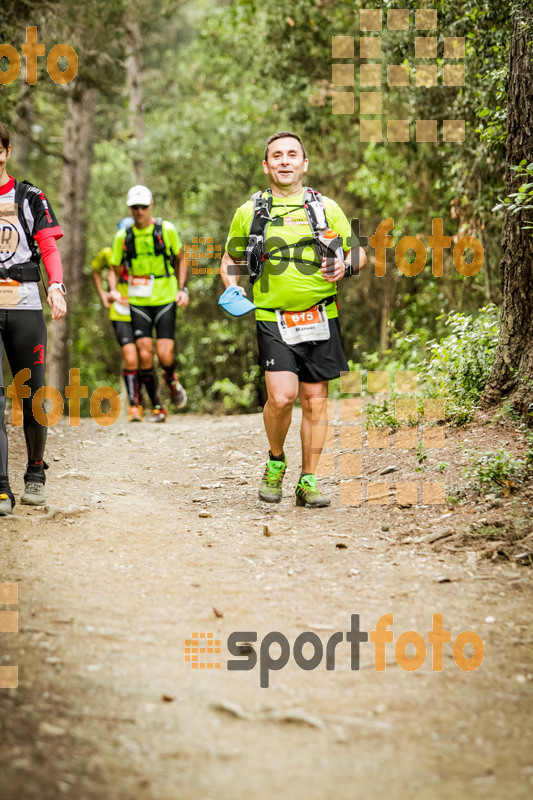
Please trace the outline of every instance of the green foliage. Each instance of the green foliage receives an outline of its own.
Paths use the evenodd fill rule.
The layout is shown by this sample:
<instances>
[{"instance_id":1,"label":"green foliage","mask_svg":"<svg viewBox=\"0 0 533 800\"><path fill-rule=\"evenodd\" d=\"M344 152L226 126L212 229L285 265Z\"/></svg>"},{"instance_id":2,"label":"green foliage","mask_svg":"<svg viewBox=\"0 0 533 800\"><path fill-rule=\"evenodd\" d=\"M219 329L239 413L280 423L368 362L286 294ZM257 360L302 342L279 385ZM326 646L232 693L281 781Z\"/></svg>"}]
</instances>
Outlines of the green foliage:
<instances>
[{"instance_id":1,"label":"green foliage","mask_svg":"<svg viewBox=\"0 0 533 800\"><path fill-rule=\"evenodd\" d=\"M512 454L502 448L484 453L480 456L470 456L469 461L471 466L463 468L466 476L472 480L475 488L489 488L507 494L518 486L525 476L528 470L528 462L517 458Z\"/></svg>"},{"instance_id":2,"label":"green foliage","mask_svg":"<svg viewBox=\"0 0 533 800\"><path fill-rule=\"evenodd\" d=\"M387 398L377 403L371 402L367 403L364 407L364 416L366 428L377 427L388 427L393 431L402 426L416 427L423 416L423 402L421 397L416 398L417 402L417 407L416 412L407 414L406 420L403 413L398 419L396 407L396 403L401 397L393 390ZM414 395L402 395L401 399L408 399ZM363 380L365 380L365 375L363 372Z\"/></svg>"},{"instance_id":3,"label":"green foliage","mask_svg":"<svg viewBox=\"0 0 533 800\"><path fill-rule=\"evenodd\" d=\"M412 134L410 143L360 143L357 115L332 115L331 36L353 36L357 12L366 4L342 0L284 3L280 0L202 0L194 4L176 0L147 0L142 6L121 0L93 0L83 7L70 0L49 0L39 6L25 0L1 6L0 21L5 41L14 41L30 17L48 45L67 41L79 50L83 77L99 89L91 186L87 199L87 280L93 255L112 241L117 220L125 214L124 197L132 181L131 156L142 156L145 181L154 191L155 211L175 223L185 244L194 236L210 236L223 247L233 211L266 182L261 163L266 137L277 129L294 129L303 136L310 159L308 183L337 200L349 218L360 218L362 235L371 236L382 218L394 218L393 240L416 234L427 245L433 217L443 217L445 235L476 235L485 247L486 267L473 278L464 278L453 268L451 250L445 251L443 277L432 276L429 250L427 267L413 279L399 274L390 249L386 277L376 278L370 247L368 267L356 278L339 284L344 350L360 369L416 369L431 354L427 377L434 395L450 397L447 408L455 420L469 418L487 373L491 344L481 345L480 365L447 336L446 321L466 319L488 300L499 296L494 277L500 257L500 218L491 212L501 188L505 147L506 89L510 16L505 5L488 0L433 0L439 16L439 48L442 53L442 36L466 36L466 86L437 88L427 91L383 86L384 116L391 119L409 116ZM216 304L222 288L219 278L206 276L191 279L191 305L178 315L177 347L179 366L192 411L255 411L264 400L252 319L229 320ZM57 212L60 189L62 136L67 90L45 78L32 87L31 140L23 176L42 184ZM105 313L85 279L83 314L72 316L72 364L85 370L88 385L119 384L120 354ZM143 38L144 146L130 128L125 70L125 15L133 7ZM466 142L425 144L415 142L413 128L415 120L444 118L466 119ZM412 60L414 27L407 32L381 31L384 64ZM19 84L15 82L0 93L0 116L17 128ZM392 398L368 412L373 425L398 426ZM526 208L530 195L525 174L516 173L522 184L511 201ZM442 340L447 355L439 358L435 343Z\"/></svg>"},{"instance_id":4,"label":"green foliage","mask_svg":"<svg viewBox=\"0 0 533 800\"><path fill-rule=\"evenodd\" d=\"M365 423L367 427L389 427L393 430L403 424L416 425L424 416L423 398L445 398L445 417L451 424L458 425L466 424L472 417L491 370L498 339L499 325L499 311L493 304L480 310L476 317L457 312L451 313L446 320L442 316L443 330L452 330L438 341L430 341L423 345L425 332L421 331L414 337L398 337L401 343L394 357L387 353L381 356L377 353L365 356L364 365L352 363L350 369L362 369L363 383L365 385L367 370L387 369L393 374L398 369L417 368L421 393L417 398L417 416L401 422L396 415L395 403L400 398L394 391L385 399L377 403L370 403L365 406ZM429 358L424 361L414 359L411 351L412 339L416 340L415 353L429 352ZM411 396L402 394L402 399Z\"/></svg>"},{"instance_id":5,"label":"green foliage","mask_svg":"<svg viewBox=\"0 0 533 800\"><path fill-rule=\"evenodd\" d=\"M510 215L515 215L524 211L529 211L533 209L533 163L527 163L527 159L522 159L518 166L511 166L510 169L516 172L516 180L524 180L518 188L518 192L513 192L500 203L493 208L493 212L505 208ZM527 220L524 225L524 229L533 229L533 221Z\"/></svg>"},{"instance_id":6,"label":"green foliage","mask_svg":"<svg viewBox=\"0 0 533 800\"><path fill-rule=\"evenodd\" d=\"M365 428L384 427L388 427L392 430L396 430L402 423L396 418L394 406L394 398L392 395L390 399L386 399L378 403L369 403L365 405L364 410Z\"/></svg>"},{"instance_id":7,"label":"green foliage","mask_svg":"<svg viewBox=\"0 0 533 800\"><path fill-rule=\"evenodd\" d=\"M426 462L428 457L427 450L421 441L417 443L416 452L416 456L418 464L422 465Z\"/></svg>"},{"instance_id":8,"label":"green foliage","mask_svg":"<svg viewBox=\"0 0 533 800\"><path fill-rule=\"evenodd\" d=\"M429 397L447 397L446 415L454 420L456 424L462 424L470 419L481 395L490 373L497 345L499 328L499 311L493 304L482 308L477 317L470 316L457 312L449 315L448 321L453 332L438 342L434 341L429 343L430 359L421 369L421 379L424 385L424 394Z\"/></svg>"}]
</instances>

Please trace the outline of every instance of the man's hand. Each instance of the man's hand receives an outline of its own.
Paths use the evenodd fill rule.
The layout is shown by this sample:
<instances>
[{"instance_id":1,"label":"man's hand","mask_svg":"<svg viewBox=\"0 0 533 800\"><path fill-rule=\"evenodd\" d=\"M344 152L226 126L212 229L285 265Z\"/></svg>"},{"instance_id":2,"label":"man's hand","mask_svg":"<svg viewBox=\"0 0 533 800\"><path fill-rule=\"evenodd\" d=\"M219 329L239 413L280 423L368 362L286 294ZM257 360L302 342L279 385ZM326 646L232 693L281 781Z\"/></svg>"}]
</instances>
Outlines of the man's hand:
<instances>
[{"instance_id":1,"label":"man's hand","mask_svg":"<svg viewBox=\"0 0 533 800\"><path fill-rule=\"evenodd\" d=\"M106 308L110 308L112 302L117 302L122 303L123 299L124 299L122 295L116 289L108 292L105 298L102 298L103 303Z\"/></svg>"},{"instance_id":2,"label":"man's hand","mask_svg":"<svg viewBox=\"0 0 533 800\"><path fill-rule=\"evenodd\" d=\"M178 307L186 307L189 303L189 297L188 293L181 289L178 289L178 291L176 294L175 301Z\"/></svg>"},{"instance_id":3,"label":"man's hand","mask_svg":"<svg viewBox=\"0 0 533 800\"><path fill-rule=\"evenodd\" d=\"M226 251L222 257L220 269L220 274L225 290L231 286L237 286L245 296L246 294L245 290L242 287L238 286L238 279L241 274L247 274L246 266L238 264ZM244 269L244 273L240 271Z\"/></svg>"},{"instance_id":4,"label":"man's hand","mask_svg":"<svg viewBox=\"0 0 533 800\"><path fill-rule=\"evenodd\" d=\"M67 311L67 306L65 298L61 291L58 289L53 289L48 292L47 301L51 309L51 316L53 321L57 320L65 316Z\"/></svg>"},{"instance_id":5,"label":"man's hand","mask_svg":"<svg viewBox=\"0 0 533 800\"><path fill-rule=\"evenodd\" d=\"M336 282L345 276L345 268L344 264L345 263L336 258L334 264L327 265L327 259L323 257L321 267L321 273L323 278L328 282Z\"/></svg>"}]
</instances>

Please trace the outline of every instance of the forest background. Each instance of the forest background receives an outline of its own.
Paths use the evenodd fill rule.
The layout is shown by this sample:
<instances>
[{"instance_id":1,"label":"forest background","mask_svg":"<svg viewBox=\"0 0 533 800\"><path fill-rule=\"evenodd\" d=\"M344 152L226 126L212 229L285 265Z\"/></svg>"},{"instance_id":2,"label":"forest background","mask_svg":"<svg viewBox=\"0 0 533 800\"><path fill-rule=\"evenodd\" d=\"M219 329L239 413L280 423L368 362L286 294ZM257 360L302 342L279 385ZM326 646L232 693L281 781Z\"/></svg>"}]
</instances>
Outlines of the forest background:
<instances>
[{"instance_id":1,"label":"forest background","mask_svg":"<svg viewBox=\"0 0 533 800\"><path fill-rule=\"evenodd\" d=\"M61 388L68 383L68 367L78 367L89 391L105 383L119 389L120 352L91 280L91 259L113 240L117 221L127 214L125 195L132 183L146 183L155 195L154 213L174 222L188 248L195 238L209 237L223 249L233 211L266 183L261 165L266 137L277 130L295 130L303 138L310 158L309 184L337 200L349 218L359 218L362 234L371 237L381 219L394 219L394 245L405 235L419 236L428 251L427 265L418 276L407 277L397 269L390 249L386 276L376 277L371 248L368 267L356 278L340 282L339 291L345 350L353 365L363 369L419 369L426 358L445 351L438 342L457 343L462 333L481 349L482 387L490 371L498 334L498 312L489 304L501 304L500 261L505 189L508 72L513 10L510 4L487 0L445 0L411 4L409 31L388 31L385 22L388 9L409 7L399 3L368 4L382 10L383 23L382 37L382 65L408 63L412 77L408 87L382 87L384 119L410 119L411 141L403 143L360 143L358 103L353 114L332 114L332 91L358 91L360 3L352 0L226 1L146 0L141 3L122 0L5 2L0 10L1 37L21 54L28 24L35 26L47 53L57 43L68 43L79 55L77 79L60 86L47 75L45 57L39 59L36 85L26 84L24 58L18 78L1 89L0 117L14 133L11 172L44 188L66 233L61 248L70 297L67 322L53 326L49 381ZM197 411L257 411L264 401L252 319L228 319L216 304L223 287L216 274L190 277L190 306L178 316L179 371L189 395L189 409ZM450 250L445 251L443 277L433 277L428 239L433 218L442 218L453 245L463 235L473 235L484 245L485 265L474 277L463 277L454 267ZM465 37L465 86L442 86L443 37ZM355 55L343 63L355 65L355 88L332 85L332 39L335 35L355 37ZM414 37L429 34L438 36L438 60L414 60ZM438 11L438 33L414 30L414 12L423 6ZM437 62L439 85L429 88L415 86L414 66ZM415 142L415 120L438 119L439 142ZM442 119L466 120L465 142L442 142ZM216 257L200 260L201 267L217 267Z\"/></svg>"}]
</instances>

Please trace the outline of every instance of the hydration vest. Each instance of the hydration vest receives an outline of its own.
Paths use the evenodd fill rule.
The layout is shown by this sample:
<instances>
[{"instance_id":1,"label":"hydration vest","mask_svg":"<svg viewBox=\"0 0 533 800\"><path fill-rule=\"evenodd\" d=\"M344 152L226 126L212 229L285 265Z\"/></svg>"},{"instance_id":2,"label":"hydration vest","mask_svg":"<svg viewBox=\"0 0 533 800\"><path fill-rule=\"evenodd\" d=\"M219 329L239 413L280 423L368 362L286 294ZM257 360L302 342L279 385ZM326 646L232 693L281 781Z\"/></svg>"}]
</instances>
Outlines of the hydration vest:
<instances>
[{"instance_id":1,"label":"hydration vest","mask_svg":"<svg viewBox=\"0 0 533 800\"><path fill-rule=\"evenodd\" d=\"M37 282L41 280L40 263L40 253L37 245L30 231L25 217L23 211L23 205L29 193L29 188L35 188L29 181L15 182L15 203L17 204L18 220L22 228L26 238L28 246L31 251L31 257L30 261L20 264L8 266L0 265L0 278L15 280L19 282Z\"/></svg>"},{"instance_id":2,"label":"hydration vest","mask_svg":"<svg viewBox=\"0 0 533 800\"><path fill-rule=\"evenodd\" d=\"M157 277L170 277L171 273L169 268L170 258L163 236L163 219L159 217L155 219L153 231L154 254L157 256L163 256L165 267L165 276L154 276ZM129 272L132 272L132 259L137 257L135 242L135 238L132 225L126 229L126 233L124 241L124 253L123 260Z\"/></svg>"},{"instance_id":3,"label":"hydration vest","mask_svg":"<svg viewBox=\"0 0 533 800\"><path fill-rule=\"evenodd\" d=\"M272 220L271 214L272 204L272 190L268 189L266 198L260 190L250 197L254 204L253 212L245 255L247 268L252 285L261 277L265 261L270 257L283 251L284 247L279 247L267 253L265 251L266 237L265 233L268 222ZM298 242L298 248L306 245L313 246L320 260L325 252L319 237L320 232L328 227L321 193L307 186L304 191L304 200L303 205L312 234L307 240L303 238ZM301 259L292 259L296 262L309 263ZM291 249L287 244L286 248Z\"/></svg>"}]
</instances>

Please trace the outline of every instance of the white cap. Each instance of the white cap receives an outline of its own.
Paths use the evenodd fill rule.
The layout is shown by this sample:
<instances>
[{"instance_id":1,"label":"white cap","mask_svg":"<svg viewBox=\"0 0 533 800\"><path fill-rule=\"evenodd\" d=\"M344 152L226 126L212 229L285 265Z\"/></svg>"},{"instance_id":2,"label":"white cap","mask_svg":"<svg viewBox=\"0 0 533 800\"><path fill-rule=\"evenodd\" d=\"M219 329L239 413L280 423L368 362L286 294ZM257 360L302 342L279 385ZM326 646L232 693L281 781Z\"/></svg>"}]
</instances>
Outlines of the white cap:
<instances>
[{"instance_id":1,"label":"white cap","mask_svg":"<svg viewBox=\"0 0 533 800\"><path fill-rule=\"evenodd\" d=\"M135 205L144 205L149 206L153 199L151 191L145 185L135 185L128 191L126 203L129 208Z\"/></svg>"}]
</instances>

